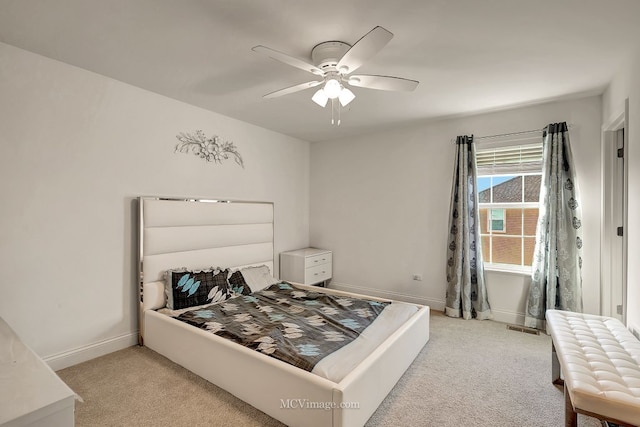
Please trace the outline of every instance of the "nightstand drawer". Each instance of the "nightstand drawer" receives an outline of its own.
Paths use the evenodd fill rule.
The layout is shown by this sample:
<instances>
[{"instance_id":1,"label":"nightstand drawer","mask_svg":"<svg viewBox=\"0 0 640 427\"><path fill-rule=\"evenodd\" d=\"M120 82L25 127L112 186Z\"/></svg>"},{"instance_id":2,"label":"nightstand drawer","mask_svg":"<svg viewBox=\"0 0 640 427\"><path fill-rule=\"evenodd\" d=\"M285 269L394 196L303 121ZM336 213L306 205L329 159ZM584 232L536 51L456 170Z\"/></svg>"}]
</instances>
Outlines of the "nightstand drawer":
<instances>
[{"instance_id":1,"label":"nightstand drawer","mask_svg":"<svg viewBox=\"0 0 640 427\"><path fill-rule=\"evenodd\" d=\"M306 257L305 260L305 268L309 268L323 264L331 263L332 261L332 253L328 252L323 254L312 256Z\"/></svg>"},{"instance_id":2,"label":"nightstand drawer","mask_svg":"<svg viewBox=\"0 0 640 427\"><path fill-rule=\"evenodd\" d=\"M311 267L305 269L305 278L304 283L315 283L327 280L331 277L331 263L326 263L324 264Z\"/></svg>"}]
</instances>

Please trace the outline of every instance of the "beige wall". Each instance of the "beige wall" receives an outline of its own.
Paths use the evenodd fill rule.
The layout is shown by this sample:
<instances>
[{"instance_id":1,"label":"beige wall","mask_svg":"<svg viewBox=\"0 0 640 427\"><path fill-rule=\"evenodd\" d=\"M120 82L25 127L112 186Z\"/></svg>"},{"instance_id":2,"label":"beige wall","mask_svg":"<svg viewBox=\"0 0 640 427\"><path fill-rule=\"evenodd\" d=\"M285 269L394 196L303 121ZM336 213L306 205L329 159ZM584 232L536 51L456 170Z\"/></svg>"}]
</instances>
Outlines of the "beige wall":
<instances>
[{"instance_id":1,"label":"beige wall","mask_svg":"<svg viewBox=\"0 0 640 427\"><path fill-rule=\"evenodd\" d=\"M334 278L331 286L427 304L438 310L443 308L446 288L445 265L446 246L454 148L451 139L460 134L491 135L541 128L552 122L565 121L573 125L570 131L579 187L583 199L584 251L583 287L585 312L599 313L600 158L601 97L595 96L586 98L544 104L454 119L423 123L360 137L311 144L311 173L310 240L313 245L334 250ZM524 296L529 285L529 277L509 273L487 272L490 303L497 319L512 322L521 322L524 314ZM423 281L412 281L412 274L422 274Z\"/></svg>"},{"instance_id":2,"label":"beige wall","mask_svg":"<svg viewBox=\"0 0 640 427\"><path fill-rule=\"evenodd\" d=\"M96 356L134 343L137 329L136 286L136 216L134 200L139 195L182 196L267 201L275 202L275 248L278 252L308 245L309 143L278 134L0 43L0 192L2 199L0 206L0 314L30 347L56 367ZM192 154L174 153L177 133L197 130L235 142L245 160L245 170L230 160L222 164L208 163Z\"/></svg>"}]
</instances>

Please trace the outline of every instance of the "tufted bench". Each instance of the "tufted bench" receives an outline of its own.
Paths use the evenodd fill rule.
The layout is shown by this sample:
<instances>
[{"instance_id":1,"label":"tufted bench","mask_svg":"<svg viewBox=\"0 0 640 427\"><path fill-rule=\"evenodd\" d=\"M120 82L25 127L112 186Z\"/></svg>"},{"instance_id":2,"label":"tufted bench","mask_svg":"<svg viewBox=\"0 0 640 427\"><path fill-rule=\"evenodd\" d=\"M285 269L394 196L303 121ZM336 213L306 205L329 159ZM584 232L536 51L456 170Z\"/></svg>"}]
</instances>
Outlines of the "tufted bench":
<instances>
[{"instance_id":1,"label":"tufted bench","mask_svg":"<svg viewBox=\"0 0 640 427\"><path fill-rule=\"evenodd\" d=\"M564 384L565 406L565 426L577 426L577 412L625 426L640 426L640 341L617 319L606 317L556 310L548 310L546 314L547 328L552 338L552 375L555 384ZM560 369L564 380L560 379Z\"/></svg>"}]
</instances>

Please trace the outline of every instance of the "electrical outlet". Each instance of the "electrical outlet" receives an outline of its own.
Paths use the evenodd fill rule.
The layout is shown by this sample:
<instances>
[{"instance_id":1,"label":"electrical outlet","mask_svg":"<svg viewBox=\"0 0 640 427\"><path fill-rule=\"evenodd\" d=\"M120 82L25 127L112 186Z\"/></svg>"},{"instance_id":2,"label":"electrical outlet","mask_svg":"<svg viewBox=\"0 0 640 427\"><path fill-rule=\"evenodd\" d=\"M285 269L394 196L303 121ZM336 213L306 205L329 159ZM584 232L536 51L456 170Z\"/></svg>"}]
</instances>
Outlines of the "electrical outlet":
<instances>
[{"instance_id":1,"label":"electrical outlet","mask_svg":"<svg viewBox=\"0 0 640 427\"><path fill-rule=\"evenodd\" d=\"M414 274L412 277L413 280L416 281L422 281L422 275L420 274Z\"/></svg>"}]
</instances>

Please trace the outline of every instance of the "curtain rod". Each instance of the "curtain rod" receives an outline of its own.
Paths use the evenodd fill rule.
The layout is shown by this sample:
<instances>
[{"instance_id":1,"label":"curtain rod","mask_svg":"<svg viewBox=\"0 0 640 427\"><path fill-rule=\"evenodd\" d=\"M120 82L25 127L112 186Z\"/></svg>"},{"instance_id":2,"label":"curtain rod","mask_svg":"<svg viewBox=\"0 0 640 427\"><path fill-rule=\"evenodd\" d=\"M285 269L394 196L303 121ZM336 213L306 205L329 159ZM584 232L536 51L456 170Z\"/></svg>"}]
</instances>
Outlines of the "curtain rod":
<instances>
[{"instance_id":1,"label":"curtain rod","mask_svg":"<svg viewBox=\"0 0 640 427\"><path fill-rule=\"evenodd\" d=\"M533 133L543 132L545 128L532 130L523 131L500 134L483 136L477 137L473 137L474 141L481 139L489 139L502 137L515 136ZM451 140L452 144L457 142L457 138L452 138ZM573 128L573 124L567 124L568 129Z\"/></svg>"}]
</instances>

